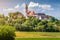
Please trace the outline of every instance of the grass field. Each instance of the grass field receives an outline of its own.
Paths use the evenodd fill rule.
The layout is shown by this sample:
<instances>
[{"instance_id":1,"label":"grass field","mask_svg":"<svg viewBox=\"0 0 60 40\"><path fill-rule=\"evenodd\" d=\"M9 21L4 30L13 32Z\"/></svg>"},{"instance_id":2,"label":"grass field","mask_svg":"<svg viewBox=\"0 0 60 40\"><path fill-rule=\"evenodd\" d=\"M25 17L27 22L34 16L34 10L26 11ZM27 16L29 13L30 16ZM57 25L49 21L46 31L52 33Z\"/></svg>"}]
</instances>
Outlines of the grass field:
<instances>
[{"instance_id":1,"label":"grass field","mask_svg":"<svg viewBox=\"0 0 60 40\"><path fill-rule=\"evenodd\" d=\"M60 38L17 38L14 40L60 40Z\"/></svg>"},{"instance_id":2,"label":"grass field","mask_svg":"<svg viewBox=\"0 0 60 40\"><path fill-rule=\"evenodd\" d=\"M60 32L15 32L16 34L16 38L60 38Z\"/></svg>"}]
</instances>

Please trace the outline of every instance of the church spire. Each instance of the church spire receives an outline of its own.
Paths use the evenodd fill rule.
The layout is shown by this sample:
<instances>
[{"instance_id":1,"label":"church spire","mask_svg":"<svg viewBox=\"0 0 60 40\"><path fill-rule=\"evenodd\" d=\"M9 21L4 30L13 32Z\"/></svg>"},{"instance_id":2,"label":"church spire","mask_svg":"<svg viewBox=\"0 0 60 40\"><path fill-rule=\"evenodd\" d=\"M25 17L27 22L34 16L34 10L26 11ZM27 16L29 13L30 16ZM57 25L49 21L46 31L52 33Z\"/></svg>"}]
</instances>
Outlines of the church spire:
<instances>
[{"instance_id":1,"label":"church spire","mask_svg":"<svg viewBox=\"0 0 60 40\"><path fill-rule=\"evenodd\" d=\"M27 14L28 11L28 5L26 3L26 5L25 9Z\"/></svg>"}]
</instances>

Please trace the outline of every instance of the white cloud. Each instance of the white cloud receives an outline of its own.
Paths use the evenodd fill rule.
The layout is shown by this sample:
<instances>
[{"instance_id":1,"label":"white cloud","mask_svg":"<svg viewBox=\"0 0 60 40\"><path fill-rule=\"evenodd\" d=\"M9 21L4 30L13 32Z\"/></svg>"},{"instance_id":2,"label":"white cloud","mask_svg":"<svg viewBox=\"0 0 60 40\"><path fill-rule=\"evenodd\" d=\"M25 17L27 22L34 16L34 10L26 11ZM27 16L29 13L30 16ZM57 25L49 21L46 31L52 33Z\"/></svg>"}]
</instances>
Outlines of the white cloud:
<instances>
[{"instance_id":1,"label":"white cloud","mask_svg":"<svg viewBox=\"0 0 60 40\"><path fill-rule=\"evenodd\" d=\"M52 5L43 4L38 6L41 8L47 10L51 10L54 9L50 6Z\"/></svg>"},{"instance_id":2,"label":"white cloud","mask_svg":"<svg viewBox=\"0 0 60 40\"><path fill-rule=\"evenodd\" d=\"M31 7L36 7L40 5L38 3L30 2L28 7L30 8Z\"/></svg>"},{"instance_id":3,"label":"white cloud","mask_svg":"<svg viewBox=\"0 0 60 40\"><path fill-rule=\"evenodd\" d=\"M47 10L43 10L40 12L45 12Z\"/></svg>"},{"instance_id":4,"label":"white cloud","mask_svg":"<svg viewBox=\"0 0 60 40\"><path fill-rule=\"evenodd\" d=\"M38 11L39 10L42 12L44 12L48 10L54 10L54 8L52 8L52 6L48 4L41 4L33 2L30 2L28 6L30 9L36 7ZM41 11L41 9L42 9L42 10Z\"/></svg>"},{"instance_id":5,"label":"white cloud","mask_svg":"<svg viewBox=\"0 0 60 40\"><path fill-rule=\"evenodd\" d=\"M55 9L51 7L53 6L46 4L41 4L33 2L30 2L28 6L29 7L29 11L30 9L35 11L35 13L37 9L38 12L45 12L50 10L54 10ZM7 12L12 11L20 11L24 13L25 12L25 8L26 4L24 3L20 5L19 4L13 7L14 8L7 8L2 10L5 11L9 11ZM36 6L36 10L35 8Z\"/></svg>"},{"instance_id":6,"label":"white cloud","mask_svg":"<svg viewBox=\"0 0 60 40\"><path fill-rule=\"evenodd\" d=\"M21 6L21 7L25 7L26 4L24 2Z\"/></svg>"},{"instance_id":7,"label":"white cloud","mask_svg":"<svg viewBox=\"0 0 60 40\"><path fill-rule=\"evenodd\" d=\"M22 11L25 12L25 8L26 4L24 3L23 3L20 8L22 8Z\"/></svg>"},{"instance_id":8,"label":"white cloud","mask_svg":"<svg viewBox=\"0 0 60 40\"><path fill-rule=\"evenodd\" d=\"M7 10L14 10L12 8L8 8Z\"/></svg>"},{"instance_id":9,"label":"white cloud","mask_svg":"<svg viewBox=\"0 0 60 40\"><path fill-rule=\"evenodd\" d=\"M18 5L17 5L14 7L15 9L20 7L19 3Z\"/></svg>"},{"instance_id":10,"label":"white cloud","mask_svg":"<svg viewBox=\"0 0 60 40\"><path fill-rule=\"evenodd\" d=\"M6 8L2 10L4 11L13 11L21 6L17 5L13 8Z\"/></svg>"},{"instance_id":11,"label":"white cloud","mask_svg":"<svg viewBox=\"0 0 60 40\"><path fill-rule=\"evenodd\" d=\"M3 9L3 11L11 11L15 9L10 8L5 8L7 9Z\"/></svg>"}]
</instances>

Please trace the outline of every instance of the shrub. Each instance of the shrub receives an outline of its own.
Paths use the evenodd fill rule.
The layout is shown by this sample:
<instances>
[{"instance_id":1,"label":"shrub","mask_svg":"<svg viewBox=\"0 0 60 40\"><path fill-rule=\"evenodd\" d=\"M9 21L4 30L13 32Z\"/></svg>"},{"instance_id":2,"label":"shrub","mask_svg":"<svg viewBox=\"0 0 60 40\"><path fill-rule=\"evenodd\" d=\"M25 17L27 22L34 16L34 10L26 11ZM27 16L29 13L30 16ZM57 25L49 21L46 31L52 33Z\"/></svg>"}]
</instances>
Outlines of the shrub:
<instances>
[{"instance_id":1,"label":"shrub","mask_svg":"<svg viewBox=\"0 0 60 40\"><path fill-rule=\"evenodd\" d=\"M9 26L0 26L0 40L14 40L15 38L15 29L13 27Z\"/></svg>"}]
</instances>

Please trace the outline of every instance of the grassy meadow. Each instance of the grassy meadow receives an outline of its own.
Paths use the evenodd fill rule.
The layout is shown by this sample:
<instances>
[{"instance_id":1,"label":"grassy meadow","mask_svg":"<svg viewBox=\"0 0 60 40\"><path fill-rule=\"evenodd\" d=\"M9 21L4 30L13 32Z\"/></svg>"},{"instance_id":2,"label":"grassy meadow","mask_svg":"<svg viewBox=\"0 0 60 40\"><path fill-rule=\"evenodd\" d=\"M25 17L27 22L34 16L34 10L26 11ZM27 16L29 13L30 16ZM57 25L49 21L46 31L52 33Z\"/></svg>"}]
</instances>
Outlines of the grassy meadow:
<instances>
[{"instance_id":1,"label":"grassy meadow","mask_svg":"<svg viewBox=\"0 0 60 40\"><path fill-rule=\"evenodd\" d=\"M16 39L14 40L60 40L60 32L15 32L16 34Z\"/></svg>"},{"instance_id":2,"label":"grassy meadow","mask_svg":"<svg viewBox=\"0 0 60 40\"><path fill-rule=\"evenodd\" d=\"M60 38L17 38L14 40L60 40Z\"/></svg>"},{"instance_id":3,"label":"grassy meadow","mask_svg":"<svg viewBox=\"0 0 60 40\"><path fill-rule=\"evenodd\" d=\"M60 32L15 32L16 34L16 38L60 38Z\"/></svg>"}]
</instances>

